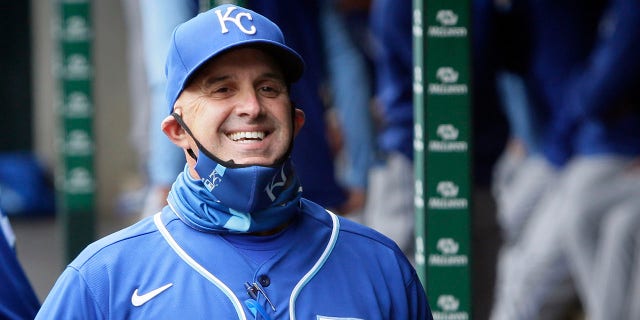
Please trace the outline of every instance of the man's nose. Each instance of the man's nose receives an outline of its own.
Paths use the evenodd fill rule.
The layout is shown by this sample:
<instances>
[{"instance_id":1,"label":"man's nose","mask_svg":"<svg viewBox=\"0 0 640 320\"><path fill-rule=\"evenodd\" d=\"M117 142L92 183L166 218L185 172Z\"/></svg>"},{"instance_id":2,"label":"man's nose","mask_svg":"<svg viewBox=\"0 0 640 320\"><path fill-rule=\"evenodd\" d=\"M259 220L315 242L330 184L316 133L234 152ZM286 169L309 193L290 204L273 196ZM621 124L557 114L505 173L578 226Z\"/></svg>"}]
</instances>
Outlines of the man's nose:
<instances>
[{"instance_id":1,"label":"man's nose","mask_svg":"<svg viewBox=\"0 0 640 320\"><path fill-rule=\"evenodd\" d=\"M254 92L250 92L245 94L244 94L242 99L241 99L236 107L236 111L239 116L243 116L254 117L258 116L262 111L262 107L258 98L257 94Z\"/></svg>"}]
</instances>

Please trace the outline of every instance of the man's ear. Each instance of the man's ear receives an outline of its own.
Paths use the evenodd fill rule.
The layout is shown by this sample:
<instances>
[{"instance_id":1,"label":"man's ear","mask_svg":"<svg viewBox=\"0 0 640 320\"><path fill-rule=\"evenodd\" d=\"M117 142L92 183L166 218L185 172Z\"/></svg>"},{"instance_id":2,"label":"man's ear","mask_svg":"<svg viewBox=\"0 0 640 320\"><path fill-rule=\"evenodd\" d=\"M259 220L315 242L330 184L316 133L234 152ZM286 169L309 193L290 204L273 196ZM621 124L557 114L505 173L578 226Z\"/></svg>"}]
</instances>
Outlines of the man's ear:
<instances>
[{"instance_id":1,"label":"man's ear","mask_svg":"<svg viewBox=\"0 0 640 320\"><path fill-rule=\"evenodd\" d=\"M181 148L186 149L190 148L188 141L188 135L186 132L178 122L173 116L169 115L162 121L161 126L162 131L166 134L170 141L171 141L176 145Z\"/></svg>"},{"instance_id":2,"label":"man's ear","mask_svg":"<svg viewBox=\"0 0 640 320\"><path fill-rule=\"evenodd\" d=\"M305 122L305 116L304 112L300 109L296 108L294 108L294 135L297 135L300 130L303 126Z\"/></svg>"}]
</instances>

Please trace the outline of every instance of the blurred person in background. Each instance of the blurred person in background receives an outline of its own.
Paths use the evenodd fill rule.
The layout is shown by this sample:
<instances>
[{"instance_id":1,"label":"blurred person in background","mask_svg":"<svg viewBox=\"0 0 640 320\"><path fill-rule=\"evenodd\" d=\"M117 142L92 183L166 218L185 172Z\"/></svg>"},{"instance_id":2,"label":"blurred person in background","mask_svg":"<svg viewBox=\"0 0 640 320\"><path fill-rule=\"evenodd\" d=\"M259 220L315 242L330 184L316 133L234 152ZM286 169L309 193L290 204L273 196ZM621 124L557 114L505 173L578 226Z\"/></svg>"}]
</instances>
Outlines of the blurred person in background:
<instances>
[{"instance_id":1,"label":"blurred person in background","mask_svg":"<svg viewBox=\"0 0 640 320\"><path fill-rule=\"evenodd\" d=\"M539 50L533 50L536 40L531 34L533 26L526 1L499 1L489 0L486 14L494 26L490 34L496 39L490 45L494 50L495 71L492 78L484 82L494 83L502 107L508 123L508 140L493 169L491 184L491 191L496 204L496 217L500 232L500 246L495 266L494 301L502 301L507 279L506 271L515 246L519 243L523 229L548 188L552 188L557 178L557 171L545 157L541 150L550 117L548 105L537 101L529 85L532 61L541 60Z\"/></svg>"},{"instance_id":2,"label":"blurred person in background","mask_svg":"<svg viewBox=\"0 0 640 320\"><path fill-rule=\"evenodd\" d=\"M336 0L323 0L321 5L320 24L324 52L326 73L327 103L330 112L328 117L329 133L329 142L337 167L337 179L350 193L344 212L350 217L362 220L362 210L365 205L369 171L375 159L374 125L371 107L372 91L372 76L367 57L366 42L357 39L368 36L367 19L362 19L362 15L368 15L369 6L368 1ZM359 32L366 34L353 34Z\"/></svg>"},{"instance_id":3,"label":"blurred person in background","mask_svg":"<svg viewBox=\"0 0 640 320\"><path fill-rule=\"evenodd\" d=\"M181 153L162 132L158 124L162 122L163 116L159 110L166 110L166 101L165 97L166 83L164 69L166 54L169 50L169 46L172 32L177 25L195 16L199 11L199 0L139 0L143 51L145 68L150 102L148 139L149 150L146 159L148 182L148 191L142 212L143 216L151 215L159 211L166 203L166 199L172 183L185 164Z\"/></svg>"},{"instance_id":4,"label":"blurred person in background","mask_svg":"<svg viewBox=\"0 0 640 320\"><path fill-rule=\"evenodd\" d=\"M381 158L371 169L364 216L365 223L394 240L408 257L413 258L414 252L414 223L415 219L414 200L413 137L413 97L412 8L412 3L408 1L372 0L370 18L374 54L373 62L376 82L374 92L376 100L376 110L380 125L376 143Z\"/></svg>"},{"instance_id":5,"label":"blurred person in background","mask_svg":"<svg viewBox=\"0 0 640 320\"><path fill-rule=\"evenodd\" d=\"M556 2L532 1L526 3L532 29L532 53L527 85L535 101L548 106L550 118L546 136L542 143L542 151L546 159L558 173L557 179L547 191L528 218L517 241L505 255L504 263L499 270L501 274L492 319L555 319L566 314L574 289L583 305L589 304L589 285L595 250L602 218L617 204L629 197L627 172L631 163L640 153L640 145L636 141L640 135L640 120L633 85L637 86L638 66L636 57L638 52L637 25L637 1L614 0L584 3L569 1Z\"/></svg>"},{"instance_id":6,"label":"blurred person in background","mask_svg":"<svg viewBox=\"0 0 640 320\"><path fill-rule=\"evenodd\" d=\"M509 139L493 171L492 189L497 205L497 216L502 229L503 245L508 246L515 243L534 207L547 187L553 183L554 172L540 151L549 112L543 105L532 100L525 78L529 62L530 38L526 36L530 32L523 1L495 1L494 18L496 39L494 43L497 65L494 79L501 103L509 125Z\"/></svg>"},{"instance_id":7,"label":"blurred person in background","mask_svg":"<svg viewBox=\"0 0 640 320\"><path fill-rule=\"evenodd\" d=\"M525 65L520 68L527 98L522 105L534 108L530 120L536 120L543 135L536 139L540 157L534 156L526 159L513 175L512 189L498 197L498 215L505 239L497 266L496 294L492 312L492 319L555 319L563 316L575 298L575 291L565 262L553 263L551 270L542 270L542 265L554 262L561 252L557 247L560 227L557 222L567 204L568 190L573 182L560 174L566 175L565 166L573 154L571 143L573 132L563 132L564 128L575 126L564 115L568 107L561 102L569 75L575 71L588 56L593 45L604 5L604 1L585 3L570 1L555 2L519 0L521 1L499 2L501 13L522 30L517 39L524 43L523 55L519 57L517 53L511 59L521 58ZM518 110L526 115L526 109Z\"/></svg>"},{"instance_id":8,"label":"blurred person in background","mask_svg":"<svg viewBox=\"0 0 640 320\"><path fill-rule=\"evenodd\" d=\"M15 242L15 236L11 227L7 216L0 210L0 319L14 320L33 319L40 307L40 303L16 255Z\"/></svg>"},{"instance_id":9,"label":"blurred person in background","mask_svg":"<svg viewBox=\"0 0 640 320\"><path fill-rule=\"evenodd\" d=\"M601 303L599 296L603 288L593 286L598 244L601 240L601 227L609 219L612 208L636 198L640 187L640 180L637 174L637 166L640 155L640 96L638 90L640 84L640 2L635 0L610 0L600 23L597 41L583 67L572 75L563 100L568 107L567 117L580 124L575 133L574 148L575 155L569 166L584 168L575 175L573 180L585 179L581 188L587 191L575 200L578 210L569 210L566 214L565 228L562 233L561 243L566 245L566 254L571 273L575 281L581 301L588 306ZM590 173L594 178L588 181Z\"/></svg>"},{"instance_id":10,"label":"blurred person in background","mask_svg":"<svg viewBox=\"0 0 640 320\"><path fill-rule=\"evenodd\" d=\"M132 211L140 217L146 217L159 211L166 203L167 195L176 176L184 167L184 159L180 150L173 145L162 132L159 126L163 118L159 110L166 110L165 92L166 86L166 78L164 72L165 59L168 51L172 32L177 25L195 16L200 10L199 0L122 0L127 18L130 56L129 66L130 74L129 84L131 89L133 122L139 125L131 127L133 144L140 153L140 167L145 185L141 199L136 200L136 194L127 195L135 203L126 203L125 211Z\"/></svg>"}]
</instances>

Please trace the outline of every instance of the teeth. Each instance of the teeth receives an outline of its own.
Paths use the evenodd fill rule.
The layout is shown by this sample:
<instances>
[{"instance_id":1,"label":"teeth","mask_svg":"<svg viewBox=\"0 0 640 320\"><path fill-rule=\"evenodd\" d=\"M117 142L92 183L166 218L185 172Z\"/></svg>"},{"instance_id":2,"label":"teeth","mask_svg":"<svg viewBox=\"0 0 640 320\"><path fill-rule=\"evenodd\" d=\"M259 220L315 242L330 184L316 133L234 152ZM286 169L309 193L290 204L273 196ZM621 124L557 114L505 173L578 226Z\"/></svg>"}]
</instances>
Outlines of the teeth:
<instances>
[{"instance_id":1,"label":"teeth","mask_svg":"<svg viewBox=\"0 0 640 320\"><path fill-rule=\"evenodd\" d=\"M257 132L253 131L255 132L240 132L232 133L228 135L233 141L246 140L261 140L264 138L265 134L264 132Z\"/></svg>"}]
</instances>

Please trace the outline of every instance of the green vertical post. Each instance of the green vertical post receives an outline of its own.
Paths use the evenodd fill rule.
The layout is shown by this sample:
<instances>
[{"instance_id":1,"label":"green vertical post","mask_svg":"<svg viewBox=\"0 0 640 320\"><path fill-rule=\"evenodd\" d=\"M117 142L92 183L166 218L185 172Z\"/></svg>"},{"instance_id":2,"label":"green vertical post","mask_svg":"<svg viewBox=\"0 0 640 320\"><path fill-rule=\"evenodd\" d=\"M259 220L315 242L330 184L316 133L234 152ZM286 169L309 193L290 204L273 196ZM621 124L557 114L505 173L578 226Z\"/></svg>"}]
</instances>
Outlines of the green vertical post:
<instances>
[{"instance_id":1,"label":"green vertical post","mask_svg":"<svg viewBox=\"0 0 640 320\"><path fill-rule=\"evenodd\" d=\"M414 0L412 17L413 25L413 58L414 62L413 87L414 96L413 100L414 104L414 139L413 143L414 149L415 194L414 202L416 215L415 226L416 245L415 260L417 271L423 286L427 286L426 246L427 228L427 219L424 204L425 158L424 145L425 129L426 125L425 120L424 87L423 79L425 78L424 71L424 50L423 27L424 6L422 0Z\"/></svg>"},{"instance_id":2,"label":"green vertical post","mask_svg":"<svg viewBox=\"0 0 640 320\"><path fill-rule=\"evenodd\" d=\"M470 37L469 33L470 13L468 0L414 0L413 26L414 42L414 83L415 135L414 139L416 179L416 264L431 303L434 319L467 319L471 318L470 239L471 182L470 155Z\"/></svg>"},{"instance_id":3,"label":"green vertical post","mask_svg":"<svg viewBox=\"0 0 640 320\"><path fill-rule=\"evenodd\" d=\"M92 81L93 77L92 52L92 26L90 16L91 7L89 0L60 0L58 4L59 14L59 30L57 34L59 47L59 65L57 74L60 92L59 120L60 124L59 138L60 166L57 175L56 183L58 198L57 202L59 217L62 226L64 254L67 262L73 259L84 247L95 239L95 228L94 203L95 195L93 109Z\"/></svg>"}]
</instances>

